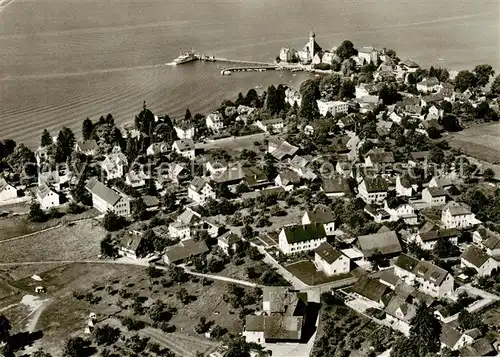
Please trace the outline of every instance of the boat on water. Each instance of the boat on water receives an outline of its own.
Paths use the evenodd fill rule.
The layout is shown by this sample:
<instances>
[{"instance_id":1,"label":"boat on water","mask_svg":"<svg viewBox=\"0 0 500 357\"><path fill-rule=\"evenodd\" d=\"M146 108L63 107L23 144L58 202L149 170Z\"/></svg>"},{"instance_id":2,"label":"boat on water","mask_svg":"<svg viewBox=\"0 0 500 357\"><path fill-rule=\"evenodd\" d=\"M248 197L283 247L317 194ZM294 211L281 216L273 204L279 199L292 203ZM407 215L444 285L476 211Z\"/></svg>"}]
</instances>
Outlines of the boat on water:
<instances>
[{"instance_id":1,"label":"boat on water","mask_svg":"<svg viewBox=\"0 0 500 357\"><path fill-rule=\"evenodd\" d=\"M198 59L198 58L195 52L193 51L188 51L190 52L181 53L180 56L173 60L173 64L176 65L182 64L194 61Z\"/></svg>"}]
</instances>

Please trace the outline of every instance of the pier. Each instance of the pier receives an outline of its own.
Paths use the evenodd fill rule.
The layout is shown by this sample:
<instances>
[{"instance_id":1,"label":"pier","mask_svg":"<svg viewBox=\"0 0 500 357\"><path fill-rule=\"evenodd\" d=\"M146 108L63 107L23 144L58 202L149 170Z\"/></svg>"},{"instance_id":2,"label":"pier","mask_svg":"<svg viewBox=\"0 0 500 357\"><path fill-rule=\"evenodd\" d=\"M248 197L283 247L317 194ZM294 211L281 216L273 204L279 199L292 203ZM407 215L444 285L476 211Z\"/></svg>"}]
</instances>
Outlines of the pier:
<instances>
[{"instance_id":1,"label":"pier","mask_svg":"<svg viewBox=\"0 0 500 357\"><path fill-rule=\"evenodd\" d=\"M247 60L231 59L207 55L199 53L191 52L197 60L209 62L219 62L226 63L239 64L243 66L226 67L221 70L221 75L229 75L233 72L242 72L247 71L262 72L270 70L287 70L295 72L296 71L306 71L311 69L301 65L283 64Z\"/></svg>"}]
</instances>

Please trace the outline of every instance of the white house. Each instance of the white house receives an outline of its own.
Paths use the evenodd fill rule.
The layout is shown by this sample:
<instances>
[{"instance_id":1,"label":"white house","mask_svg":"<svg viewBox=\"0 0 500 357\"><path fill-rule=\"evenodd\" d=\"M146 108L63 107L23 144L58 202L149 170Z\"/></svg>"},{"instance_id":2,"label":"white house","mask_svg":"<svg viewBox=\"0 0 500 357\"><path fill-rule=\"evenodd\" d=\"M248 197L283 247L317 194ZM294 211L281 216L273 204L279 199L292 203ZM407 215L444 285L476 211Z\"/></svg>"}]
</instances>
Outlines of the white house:
<instances>
[{"instance_id":1,"label":"white house","mask_svg":"<svg viewBox=\"0 0 500 357\"><path fill-rule=\"evenodd\" d=\"M172 150L173 150L180 155L187 158L191 160L194 160L195 156L195 146L194 142L190 139L183 139L181 140L176 140L172 145Z\"/></svg>"},{"instance_id":2,"label":"white house","mask_svg":"<svg viewBox=\"0 0 500 357\"><path fill-rule=\"evenodd\" d=\"M234 253L236 249L238 244L242 241L240 237L233 233L229 231L217 238L218 243L217 243L220 248L221 248L227 255L231 249Z\"/></svg>"},{"instance_id":3,"label":"white house","mask_svg":"<svg viewBox=\"0 0 500 357\"><path fill-rule=\"evenodd\" d=\"M441 331L440 340L442 348L446 347L454 351L458 350L465 346L469 345L473 343L475 339L481 335L480 331L476 329L465 331L464 332L460 331L456 328L447 323L443 323Z\"/></svg>"},{"instance_id":4,"label":"white house","mask_svg":"<svg viewBox=\"0 0 500 357\"><path fill-rule=\"evenodd\" d=\"M335 219L332 212L330 208L324 207L319 207L311 211L306 211L302 218L302 225L307 225L313 223L323 224L325 231L327 235L333 235L335 228Z\"/></svg>"},{"instance_id":5,"label":"white house","mask_svg":"<svg viewBox=\"0 0 500 357\"><path fill-rule=\"evenodd\" d=\"M380 177L371 178L365 177L358 186L358 192L360 197L367 203L378 202L382 202L387 198L388 192L388 183L384 178Z\"/></svg>"},{"instance_id":6,"label":"white house","mask_svg":"<svg viewBox=\"0 0 500 357\"><path fill-rule=\"evenodd\" d=\"M438 79L435 77L428 77L430 78L426 78L420 82L416 85L418 91L425 93L436 91L440 88L440 84Z\"/></svg>"},{"instance_id":7,"label":"white house","mask_svg":"<svg viewBox=\"0 0 500 357\"><path fill-rule=\"evenodd\" d=\"M37 166L41 167L40 166L49 159L49 147L47 146L43 146L45 147L40 147L35 150L35 159L37 163Z\"/></svg>"},{"instance_id":8,"label":"white house","mask_svg":"<svg viewBox=\"0 0 500 357\"><path fill-rule=\"evenodd\" d=\"M409 332L411 325L411 320L415 317L416 313L416 307L412 303L405 301L402 297L395 295L389 302L387 306L384 310L386 313L386 321L390 323L392 328L401 331L405 336L409 336Z\"/></svg>"},{"instance_id":9,"label":"white house","mask_svg":"<svg viewBox=\"0 0 500 357\"><path fill-rule=\"evenodd\" d=\"M413 225L418 223L418 217L413 206L408 203L399 204L392 207L388 205L387 201L384 201L384 210L391 215L391 220L394 221L401 219L405 221L405 223Z\"/></svg>"},{"instance_id":10,"label":"white house","mask_svg":"<svg viewBox=\"0 0 500 357\"><path fill-rule=\"evenodd\" d=\"M18 197L18 193L16 188L12 185L7 182L3 177L0 177L0 202L3 202L8 201L14 199Z\"/></svg>"},{"instance_id":11,"label":"white house","mask_svg":"<svg viewBox=\"0 0 500 357\"><path fill-rule=\"evenodd\" d=\"M137 231L129 231L124 233L120 240L118 250L118 255L134 259L140 258L140 250L144 242L142 233Z\"/></svg>"},{"instance_id":12,"label":"white house","mask_svg":"<svg viewBox=\"0 0 500 357\"><path fill-rule=\"evenodd\" d=\"M494 269L499 269L500 265L498 261L476 246L470 245L462 254L460 257L461 259L461 267L464 268L468 267L473 268L478 272L478 276L490 276Z\"/></svg>"},{"instance_id":13,"label":"white house","mask_svg":"<svg viewBox=\"0 0 500 357\"><path fill-rule=\"evenodd\" d=\"M482 226L480 226L477 230L473 232L473 242L486 251L487 254L491 256L500 256L500 234L492 231Z\"/></svg>"},{"instance_id":14,"label":"white house","mask_svg":"<svg viewBox=\"0 0 500 357\"><path fill-rule=\"evenodd\" d=\"M459 232L455 227L450 229L443 229L433 230L426 232L420 232L416 235L414 240L422 249L427 250L432 250L435 246L437 244L438 240L445 239L449 240L454 245L458 244L458 238Z\"/></svg>"},{"instance_id":15,"label":"white house","mask_svg":"<svg viewBox=\"0 0 500 357\"><path fill-rule=\"evenodd\" d=\"M75 146L76 152L82 153L86 155L87 156L92 156L96 155L98 148L99 148L97 144L96 140L89 140L85 141L80 141L76 142Z\"/></svg>"},{"instance_id":16,"label":"white house","mask_svg":"<svg viewBox=\"0 0 500 357\"><path fill-rule=\"evenodd\" d=\"M314 261L316 266L318 270L322 271L329 276L339 274L344 274L349 273L350 269L350 261L348 257L344 255L333 247L328 243L324 242L314 250L315 252L315 257Z\"/></svg>"},{"instance_id":17,"label":"white house","mask_svg":"<svg viewBox=\"0 0 500 357\"><path fill-rule=\"evenodd\" d=\"M396 180L396 192L398 196L412 197L417 191L418 189L418 185L414 183L411 182L413 181L409 178L411 177L405 176L397 175Z\"/></svg>"},{"instance_id":18,"label":"white house","mask_svg":"<svg viewBox=\"0 0 500 357\"><path fill-rule=\"evenodd\" d=\"M394 111L390 113L388 117L391 121L399 125L400 124L401 124L403 118L395 112Z\"/></svg>"},{"instance_id":19,"label":"white house","mask_svg":"<svg viewBox=\"0 0 500 357\"><path fill-rule=\"evenodd\" d=\"M349 107L347 102L337 101L333 101L317 100L318 110L319 108L320 115L325 116L329 113L333 116L334 116L338 113L347 113L348 111L348 107Z\"/></svg>"},{"instance_id":20,"label":"white house","mask_svg":"<svg viewBox=\"0 0 500 357\"><path fill-rule=\"evenodd\" d=\"M407 284L413 286L422 292L436 298L442 298L452 293L454 288L454 279L452 275L445 270L429 262L421 260L418 260L406 254L401 254L397 259L394 265L394 274L404 281Z\"/></svg>"},{"instance_id":21,"label":"white house","mask_svg":"<svg viewBox=\"0 0 500 357\"><path fill-rule=\"evenodd\" d=\"M365 63L373 63L377 64L379 59L377 50L375 48L371 47L361 47L359 48L358 49L358 55L357 53L358 58L362 60Z\"/></svg>"},{"instance_id":22,"label":"white house","mask_svg":"<svg viewBox=\"0 0 500 357\"><path fill-rule=\"evenodd\" d=\"M461 229L468 228L476 224L482 223L476 219L474 214L470 211L470 207L464 203L459 202L451 201L442 208L441 220L445 228L457 228Z\"/></svg>"},{"instance_id":23,"label":"white house","mask_svg":"<svg viewBox=\"0 0 500 357\"><path fill-rule=\"evenodd\" d=\"M285 101L292 106L296 105L300 107L301 103L301 95L299 91L292 87L288 87L285 91Z\"/></svg>"},{"instance_id":24,"label":"white house","mask_svg":"<svg viewBox=\"0 0 500 357\"><path fill-rule=\"evenodd\" d=\"M35 193L36 197L40 204L41 209L46 210L51 208L60 206L62 200L60 194L53 188L44 183L35 189Z\"/></svg>"},{"instance_id":25,"label":"white house","mask_svg":"<svg viewBox=\"0 0 500 357\"><path fill-rule=\"evenodd\" d=\"M443 205L447 202L446 201L447 194L443 189L435 187L426 187L422 192L422 200L426 203L431 206L436 206Z\"/></svg>"},{"instance_id":26,"label":"white house","mask_svg":"<svg viewBox=\"0 0 500 357\"><path fill-rule=\"evenodd\" d=\"M92 197L93 207L104 214L110 211L121 216L127 216L131 214L130 205L131 199L124 193L115 188L109 188L94 178L87 183L86 189L91 193Z\"/></svg>"},{"instance_id":27,"label":"white house","mask_svg":"<svg viewBox=\"0 0 500 357\"><path fill-rule=\"evenodd\" d=\"M195 177L188 187L188 197L194 201L198 203L203 203L210 198L216 199L216 193L213 187L204 179L200 177Z\"/></svg>"},{"instance_id":28,"label":"white house","mask_svg":"<svg viewBox=\"0 0 500 357\"><path fill-rule=\"evenodd\" d=\"M324 225L320 223L310 223L312 224L302 225L284 226L279 234L279 249L285 254L292 254L316 249L319 245L327 240L327 235L324 228Z\"/></svg>"},{"instance_id":29,"label":"white house","mask_svg":"<svg viewBox=\"0 0 500 357\"><path fill-rule=\"evenodd\" d=\"M217 112L215 112L208 115L207 115L206 119L206 123L207 129L211 130L213 132L220 132L224 127L223 117L221 113Z\"/></svg>"},{"instance_id":30,"label":"white house","mask_svg":"<svg viewBox=\"0 0 500 357\"><path fill-rule=\"evenodd\" d=\"M160 155L169 151L169 145L166 143L153 143L147 148L146 153L149 156L153 156Z\"/></svg>"},{"instance_id":31,"label":"white house","mask_svg":"<svg viewBox=\"0 0 500 357\"><path fill-rule=\"evenodd\" d=\"M105 156L105 160L101 164L101 166L107 175L107 179L110 180L120 178L124 175L127 169L128 163L126 156L122 153L120 148L116 146L113 149L111 154Z\"/></svg>"},{"instance_id":32,"label":"white house","mask_svg":"<svg viewBox=\"0 0 500 357\"><path fill-rule=\"evenodd\" d=\"M226 161L222 159L211 159L207 161L205 165L206 169L211 175L215 175L220 174L227 170L228 169L228 165Z\"/></svg>"},{"instance_id":33,"label":"white house","mask_svg":"<svg viewBox=\"0 0 500 357\"><path fill-rule=\"evenodd\" d=\"M292 191L296 186L300 185L301 181L301 179L299 175L295 172L287 169L284 169L279 171L278 175L275 177L274 181L275 185L279 187L283 187L286 191Z\"/></svg>"},{"instance_id":34,"label":"white house","mask_svg":"<svg viewBox=\"0 0 500 357\"><path fill-rule=\"evenodd\" d=\"M174 222L170 223L168 228L169 234L172 238L179 238L182 240L187 239L191 239L196 232L203 229L207 231L209 235L214 239L218 234L219 227L209 222L202 219L200 215L196 212L189 208L186 208L186 210L178 216Z\"/></svg>"},{"instance_id":35,"label":"white house","mask_svg":"<svg viewBox=\"0 0 500 357\"><path fill-rule=\"evenodd\" d=\"M125 184L131 187L135 188L139 188L145 186L146 183L144 175L140 172L138 173L134 171L129 171L125 176Z\"/></svg>"},{"instance_id":36,"label":"white house","mask_svg":"<svg viewBox=\"0 0 500 357\"><path fill-rule=\"evenodd\" d=\"M284 119L280 118L274 118L260 121L262 120L258 120L253 124L256 126L260 129L265 132L278 133L283 131L285 127Z\"/></svg>"},{"instance_id":37,"label":"white house","mask_svg":"<svg viewBox=\"0 0 500 357\"><path fill-rule=\"evenodd\" d=\"M174 129L179 139L193 139L195 134L195 128L193 124L191 122L183 120L179 120L174 126Z\"/></svg>"}]
</instances>

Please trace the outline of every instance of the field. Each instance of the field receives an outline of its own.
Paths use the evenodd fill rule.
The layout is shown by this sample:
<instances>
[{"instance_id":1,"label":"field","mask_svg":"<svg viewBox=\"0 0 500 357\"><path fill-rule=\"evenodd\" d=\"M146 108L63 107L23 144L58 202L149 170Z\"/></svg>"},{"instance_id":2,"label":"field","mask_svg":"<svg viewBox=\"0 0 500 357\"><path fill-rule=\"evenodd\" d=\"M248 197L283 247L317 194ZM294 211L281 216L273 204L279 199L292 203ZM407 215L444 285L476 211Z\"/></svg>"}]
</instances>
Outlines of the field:
<instances>
[{"instance_id":1,"label":"field","mask_svg":"<svg viewBox=\"0 0 500 357\"><path fill-rule=\"evenodd\" d=\"M493 163L500 163L500 124L488 124L474 126L453 134L450 138L446 139L452 148L459 149L466 154L481 160Z\"/></svg>"},{"instance_id":2,"label":"field","mask_svg":"<svg viewBox=\"0 0 500 357\"><path fill-rule=\"evenodd\" d=\"M316 270L316 267L312 261L302 261L285 266L283 267L303 282L308 285L319 285L343 279L352 277L352 274L342 274L331 276L327 276L321 271Z\"/></svg>"},{"instance_id":3,"label":"field","mask_svg":"<svg viewBox=\"0 0 500 357\"><path fill-rule=\"evenodd\" d=\"M225 328L231 333L236 334L241 332L242 326L238 309L233 308L222 299L228 284L221 282L215 282L205 286L196 279L179 285L175 284L165 287L160 284L162 278L152 279L148 278L145 267L111 264L99 264L77 263L58 267L39 274L44 282L38 282L28 278L12 282L13 287L19 289L18 302L23 294L33 294L34 286L42 284L48 291L39 297L48 300L34 314L26 318L30 311L21 304L7 309L4 313L13 323L16 332L31 326L36 331L43 330L43 337L35 343L35 348L41 346L54 355L60 355L60 349L68 337L75 335L82 335L90 312L96 312L99 322L118 324L117 316L132 316L133 296L144 297L144 307L148 306L158 299L177 310L168 324L175 326L175 332L167 334L159 330L149 329L141 330L141 334L145 334L166 347L170 344L172 349L182 347L176 346L177 339L182 339L181 345L193 347L191 352L212 350L218 344L194 333L193 328L202 316ZM185 305L180 302L176 295L181 288L185 288L190 296L194 296L193 301ZM90 293L95 300L92 304L85 299L76 299L74 292L85 294ZM146 307L146 312L132 317L149 324ZM6 301L0 299L0 310L7 305ZM125 297L118 291L126 291L131 297ZM178 352L188 357L191 354ZM33 319L38 315L37 322Z\"/></svg>"},{"instance_id":4,"label":"field","mask_svg":"<svg viewBox=\"0 0 500 357\"><path fill-rule=\"evenodd\" d=\"M96 220L87 220L78 222L71 226L63 225L53 229L36 233L30 236L16 240L0 242L0 261L3 263L26 262L59 261L57 260L80 260L91 257L96 259L100 249L100 241L105 235L105 231Z\"/></svg>"}]
</instances>

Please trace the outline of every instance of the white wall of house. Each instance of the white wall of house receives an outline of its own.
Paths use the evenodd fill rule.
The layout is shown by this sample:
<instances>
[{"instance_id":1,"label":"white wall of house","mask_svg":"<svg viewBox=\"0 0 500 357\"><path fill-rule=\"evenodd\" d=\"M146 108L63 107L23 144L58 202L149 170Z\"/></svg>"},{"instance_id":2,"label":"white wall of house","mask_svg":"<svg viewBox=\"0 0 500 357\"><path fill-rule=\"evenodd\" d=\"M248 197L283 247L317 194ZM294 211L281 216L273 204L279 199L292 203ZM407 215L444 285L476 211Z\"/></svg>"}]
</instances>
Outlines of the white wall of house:
<instances>
[{"instance_id":1,"label":"white wall of house","mask_svg":"<svg viewBox=\"0 0 500 357\"><path fill-rule=\"evenodd\" d=\"M0 191L0 201L6 201L11 200L17 198L17 189L14 187L10 185L6 185L3 190Z\"/></svg>"},{"instance_id":2,"label":"white wall of house","mask_svg":"<svg viewBox=\"0 0 500 357\"><path fill-rule=\"evenodd\" d=\"M325 231L327 235L333 235L333 234L335 230L335 222L328 222L323 224ZM305 225L312 223L313 223L310 219L310 218L307 212L305 212L302 218L302 224Z\"/></svg>"},{"instance_id":3,"label":"white wall of house","mask_svg":"<svg viewBox=\"0 0 500 357\"><path fill-rule=\"evenodd\" d=\"M462 258L461 259L461 267L463 268L468 267L476 269L479 273L477 275L482 277L485 276L490 276L493 270L499 268L500 266L499 262L494 259L490 257L482 266L478 268L468 261Z\"/></svg>"},{"instance_id":4,"label":"white wall of house","mask_svg":"<svg viewBox=\"0 0 500 357\"><path fill-rule=\"evenodd\" d=\"M444 205L446 202L446 196L440 196L434 197L432 196L427 188L425 188L422 192L422 200L431 205Z\"/></svg>"},{"instance_id":5,"label":"white wall of house","mask_svg":"<svg viewBox=\"0 0 500 357\"><path fill-rule=\"evenodd\" d=\"M329 276L338 274L342 274L349 273L350 269L350 262L349 258L343 255L338 258L337 260L330 264L323 259L315 252L315 258L314 262L315 262L317 268L322 271Z\"/></svg>"},{"instance_id":6,"label":"white wall of house","mask_svg":"<svg viewBox=\"0 0 500 357\"><path fill-rule=\"evenodd\" d=\"M174 128L179 139L193 139L195 131L194 127L182 128L178 127L174 127Z\"/></svg>"},{"instance_id":7,"label":"white wall of house","mask_svg":"<svg viewBox=\"0 0 500 357\"><path fill-rule=\"evenodd\" d=\"M92 193L92 197L93 207L95 208L100 212L104 214L108 211L111 211L118 215L122 216L126 216L130 215L130 200L127 198L122 196L118 202L114 206L110 204L104 200L100 197Z\"/></svg>"},{"instance_id":8,"label":"white wall of house","mask_svg":"<svg viewBox=\"0 0 500 357\"><path fill-rule=\"evenodd\" d=\"M423 241L420 236L421 235L417 235L415 238L415 242L424 250L433 250L435 246L436 245L439 238L434 240ZM458 238L456 237L451 237L453 238L449 238L449 240L452 244L457 245L458 243Z\"/></svg>"},{"instance_id":9,"label":"white wall of house","mask_svg":"<svg viewBox=\"0 0 500 357\"><path fill-rule=\"evenodd\" d=\"M312 240L299 242L291 244L289 244L286 238L283 228L279 235L279 247L281 251L285 254L293 254L305 251L315 250L320 244L327 241L326 237L319 239Z\"/></svg>"},{"instance_id":10,"label":"white wall of house","mask_svg":"<svg viewBox=\"0 0 500 357\"><path fill-rule=\"evenodd\" d=\"M265 342L264 333L263 331L245 331L241 334L245 337L245 341L248 343L252 343L262 344Z\"/></svg>"},{"instance_id":11,"label":"white wall of house","mask_svg":"<svg viewBox=\"0 0 500 357\"><path fill-rule=\"evenodd\" d=\"M171 224L170 224L168 230L169 228L169 234L172 238L176 238L185 239L191 238L191 231L190 227L186 225L178 226L177 227Z\"/></svg>"},{"instance_id":12,"label":"white wall of house","mask_svg":"<svg viewBox=\"0 0 500 357\"><path fill-rule=\"evenodd\" d=\"M377 202L381 202L385 200L386 199L388 194L386 191L376 192L370 192L370 193L367 191L365 182L363 181L358 187L358 191L361 198L367 203Z\"/></svg>"},{"instance_id":13,"label":"white wall of house","mask_svg":"<svg viewBox=\"0 0 500 357\"><path fill-rule=\"evenodd\" d=\"M448 209L442 212L441 220L445 228L456 228L461 229L470 227L476 223L475 215L472 213L456 215L452 215Z\"/></svg>"},{"instance_id":14,"label":"white wall of house","mask_svg":"<svg viewBox=\"0 0 500 357\"><path fill-rule=\"evenodd\" d=\"M419 291L431 296L439 298L444 297L452 292L453 293L454 279L449 273L440 285L438 285L430 281L423 279L423 277L416 275L397 266L394 266L394 274L402 279L406 284L417 287Z\"/></svg>"},{"instance_id":15,"label":"white wall of house","mask_svg":"<svg viewBox=\"0 0 500 357\"><path fill-rule=\"evenodd\" d=\"M54 191L50 191L44 198L38 197L39 202L41 207L41 209L46 210L51 208L60 206L60 195Z\"/></svg>"},{"instance_id":16,"label":"white wall of house","mask_svg":"<svg viewBox=\"0 0 500 357\"><path fill-rule=\"evenodd\" d=\"M198 192L189 186L188 189L188 197L192 199L194 201L200 203L202 203L211 198L215 199L216 197L215 191L213 190L209 184L205 184L200 191L201 192Z\"/></svg>"},{"instance_id":17,"label":"white wall of house","mask_svg":"<svg viewBox=\"0 0 500 357\"><path fill-rule=\"evenodd\" d=\"M401 196L410 197L413 195L413 191L412 187L407 188L401 184L401 180L400 176L397 176L396 181L396 192L398 196Z\"/></svg>"}]
</instances>

